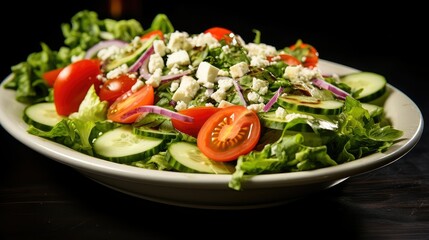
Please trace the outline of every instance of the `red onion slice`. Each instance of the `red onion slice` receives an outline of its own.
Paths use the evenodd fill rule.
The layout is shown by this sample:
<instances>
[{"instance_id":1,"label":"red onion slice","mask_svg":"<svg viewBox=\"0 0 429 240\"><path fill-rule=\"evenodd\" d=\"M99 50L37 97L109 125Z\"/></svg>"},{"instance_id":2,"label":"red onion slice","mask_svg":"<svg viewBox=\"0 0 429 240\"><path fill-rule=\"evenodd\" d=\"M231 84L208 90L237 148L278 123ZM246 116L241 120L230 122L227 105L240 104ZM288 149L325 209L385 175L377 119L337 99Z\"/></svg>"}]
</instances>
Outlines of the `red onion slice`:
<instances>
[{"instance_id":1,"label":"red onion slice","mask_svg":"<svg viewBox=\"0 0 429 240\"><path fill-rule=\"evenodd\" d=\"M144 106L141 106L127 112L122 116L121 117L122 119L126 119L136 114L141 114L154 113L166 116L167 117L176 119L180 121L187 122L193 122L195 118L185 115L181 114L177 112L157 106L153 105L148 105Z\"/></svg>"},{"instance_id":2,"label":"red onion slice","mask_svg":"<svg viewBox=\"0 0 429 240\"><path fill-rule=\"evenodd\" d=\"M283 89L284 88L280 87L279 88L273 96L264 107L263 110L265 112L269 111L275 102L277 102L277 101L279 97L283 91Z\"/></svg>"},{"instance_id":3,"label":"red onion slice","mask_svg":"<svg viewBox=\"0 0 429 240\"><path fill-rule=\"evenodd\" d=\"M168 75L165 75L161 77L161 83L167 83L167 82L175 80L180 78L186 75L188 75L192 73L192 71L193 70L190 69L186 70L180 73Z\"/></svg>"},{"instance_id":4,"label":"red onion slice","mask_svg":"<svg viewBox=\"0 0 429 240\"><path fill-rule=\"evenodd\" d=\"M96 55L99 50L106 48L113 46L116 46L120 48L121 48L127 45L128 43L124 41L120 40L112 39L114 40L109 40L101 41L94 45L90 48L87 51L84 57L85 59L89 59Z\"/></svg>"},{"instance_id":5,"label":"red onion slice","mask_svg":"<svg viewBox=\"0 0 429 240\"><path fill-rule=\"evenodd\" d=\"M242 105L246 107L247 105L247 103L242 93L242 88L239 84L238 81L234 80L232 81L235 88L239 96L240 100L242 104Z\"/></svg>"},{"instance_id":6,"label":"red onion slice","mask_svg":"<svg viewBox=\"0 0 429 240\"><path fill-rule=\"evenodd\" d=\"M312 82L313 84L319 87L330 91L337 97L343 100L348 96L350 95L350 94L343 90L329 83L322 79L316 79L312 80Z\"/></svg>"},{"instance_id":7,"label":"red onion slice","mask_svg":"<svg viewBox=\"0 0 429 240\"><path fill-rule=\"evenodd\" d=\"M150 55L154 52L154 48L152 44L134 63L129 67L128 72L130 73L137 72L142 65L146 62L146 65L149 60Z\"/></svg>"}]
</instances>

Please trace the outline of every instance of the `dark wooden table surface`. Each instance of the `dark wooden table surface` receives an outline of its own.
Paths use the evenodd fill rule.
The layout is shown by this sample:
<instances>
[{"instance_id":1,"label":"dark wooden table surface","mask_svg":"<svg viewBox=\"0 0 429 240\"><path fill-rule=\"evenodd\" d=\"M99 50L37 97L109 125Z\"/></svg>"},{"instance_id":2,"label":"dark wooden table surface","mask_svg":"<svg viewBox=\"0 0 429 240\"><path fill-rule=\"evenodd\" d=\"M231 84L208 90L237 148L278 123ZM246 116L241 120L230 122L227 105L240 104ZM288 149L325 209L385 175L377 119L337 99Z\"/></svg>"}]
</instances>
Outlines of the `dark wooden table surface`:
<instances>
[{"instance_id":1,"label":"dark wooden table surface","mask_svg":"<svg viewBox=\"0 0 429 240\"><path fill-rule=\"evenodd\" d=\"M213 237L237 237L241 239L260 236L269 239L276 237L287 238L294 236L330 239L429 239L429 136L426 128L417 145L407 154L397 161L380 169L350 178L335 187L288 204L269 208L246 210L208 210L177 207L148 201L116 192L89 179L73 169L50 159L30 149L16 140L0 127L1 170L0 177L0 239L165 239ZM278 9L274 6L255 9L251 12L240 9L225 7L216 9L172 3L165 6L161 4L136 5L141 11L134 10L125 16L138 17L147 27L156 12L167 13L176 28L187 32L199 32L212 25L222 25L241 33L247 41L253 41L252 29L256 28L262 32L262 40L279 48L286 46L301 38L317 47L321 58L363 70L377 72L385 76L388 82L408 95L420 108L424 119L429 119L427 80L427 38L423 32L423 15L417 14L421 8L410 9L393 5L383 18L379 16L381 9L363 7L355 12L335 11L321 11L317 6L303 9L303 5L293 7L295 11ZM73 3L61 3L52 11L47 3L32 3L23 10L16 2L10 9L14 18L1 16L3 45L1 73L4 78L9 72L11 66L25 59L30 52L39 51L39 42L43 41L55 46L61 44L59 23L68 22L73 13L85 8L96 10L107 16L106 6L78 1ZM400 13L414 11L408 18L402 18Z\"/></svg>"}]
</instances>

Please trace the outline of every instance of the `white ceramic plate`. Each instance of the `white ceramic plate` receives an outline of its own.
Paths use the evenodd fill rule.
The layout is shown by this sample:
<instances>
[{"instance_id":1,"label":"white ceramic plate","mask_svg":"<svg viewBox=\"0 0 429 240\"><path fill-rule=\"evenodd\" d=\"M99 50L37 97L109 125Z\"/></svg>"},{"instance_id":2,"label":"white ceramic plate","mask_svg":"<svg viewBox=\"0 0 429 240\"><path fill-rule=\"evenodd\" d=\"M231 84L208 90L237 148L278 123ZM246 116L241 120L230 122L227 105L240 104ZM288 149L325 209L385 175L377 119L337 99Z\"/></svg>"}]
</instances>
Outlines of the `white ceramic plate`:
<instances>
[{"instance_id":1,"label":"white ceramic plate","mask_svg":"<svg viewBox=\"0 0 429 240\"><path fill-rule=\"evenodd\" d=\"M195 174L150 170L119 164L96 158L77 152L66 147L27 133L27 125L22 119L24 105L17 102L13 91L4 89L2 84L0 90L0 121L4 129L21 142L30 148L54 160L74 168L95 181L101 184L121 192L148 200L173 205L198 208L225 209L240 209L266 207L284 203L304 197L309 194L329 188L340 183L350 177L377 169L398 160L412 149L420 139L423 129L423 119L420 111L414 102L399 90L389 84L388 89L390 94L384 105L387 117L391 119L394 128L405 131L402 140L392 146L387 152L374 154L354 161L336 166L310 171L260 175L252 178L244 183L244 191L234 191L228 187L230 175ZM355 69L321 59L320 68L325 73L332 73L343 74L358 71Z\"/></svg>"}]
</instances>

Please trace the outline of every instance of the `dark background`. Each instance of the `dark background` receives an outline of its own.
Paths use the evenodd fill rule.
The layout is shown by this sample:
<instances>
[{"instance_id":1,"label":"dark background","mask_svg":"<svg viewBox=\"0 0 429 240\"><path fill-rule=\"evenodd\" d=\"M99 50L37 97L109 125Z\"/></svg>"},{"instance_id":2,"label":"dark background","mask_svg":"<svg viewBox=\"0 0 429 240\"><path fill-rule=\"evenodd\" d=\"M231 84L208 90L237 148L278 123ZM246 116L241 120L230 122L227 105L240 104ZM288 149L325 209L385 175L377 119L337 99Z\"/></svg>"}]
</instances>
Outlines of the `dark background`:
<instances>
[{"instance_id":1,"label":"dark background","mask_svg":"<svg viewBox=\"0 0 429 240\"><path fill-rule=\"evenodd\" d=\"M222 211L190 209L163 205L134 198L106 188L84 177L68 167L46 158L21 144L0 128L1 137L0 144L2 152L9 152L13 157L1 156L0 193L0 239L73 239L77 238L108 239L170 239L183 237L194 238L201 236L281 237L285 238L291 236L349 239L429 239L429 153L426 147L429 142L426 128L421 140L412 151L396 163L373 172L354 177L336 187L297 202L275 208L240 211ZM236 3L233 7L231 2L203 2L189 3L178 1L125 1L124 6L125 13L116 17L110 14L108 0L89 1L76 0L72 1L14 1L2 6L3 13L0 17L2 46L0 72L4 78L9 74L11 66L25 60L31 52L40 51L40 42L45 42L53 49L58 49L63 41L60 24L69 21L74 14L83 9L98 11L100 18L137 18L146 29L157 13L166 13L176 29L192 33L198 33L212 26L223 26L241 35L246 42L253 41L253 28L262 31L262 42L281 48L292 44L299 38L317 48L322 59L340 63L364 71L372 71L384 75L388 82L408 95L421 108L424 119L428 119L427 68L428 40L425 8L409 1L405 3L374 6L370 3L347 3L331 5L325 2L316 4L305 2L286 2L280 6L271 2L267 4ZM202 230L202 236L195 233Z\"/></svg>"}]
</instances>

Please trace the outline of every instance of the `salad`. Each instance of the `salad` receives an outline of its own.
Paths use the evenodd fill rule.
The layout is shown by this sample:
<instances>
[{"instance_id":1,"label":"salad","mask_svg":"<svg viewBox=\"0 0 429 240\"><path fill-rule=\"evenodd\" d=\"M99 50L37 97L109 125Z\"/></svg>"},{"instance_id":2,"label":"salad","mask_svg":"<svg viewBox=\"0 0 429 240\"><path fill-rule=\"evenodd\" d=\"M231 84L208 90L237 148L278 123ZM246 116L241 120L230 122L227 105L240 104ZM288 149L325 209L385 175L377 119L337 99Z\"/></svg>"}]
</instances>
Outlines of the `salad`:
<instances>
[{"instance_id":1,"label":"salad","mask_svg":"<svg viewBox=\"0 0 429 240\"><path fill-rule=\"evenodd\" d=\"M402 136L403 132L392 127L384 115L382 101L388 95L386 78L374 72L359 72L343 75L322 72L319 67L319 54L315 47L299 39L293 44L282 49L260 42L261 32L256 30L254 41L247 42L236 32L220 26L209 27L199 34L176 30L165 14L159 13L146 30L137 20L100 19L95 11L82 10L72 17L71 22L63 24L64 45L58 50L53 50L43 42L41 52L30 53L27 60L13 66L11 77L3 86L16 92L16 100L27 105L23 114L29 133L61 144L80 152L105 160L147 169L196 173L231 174L230 188L242 191L242 182L254 175L312 170L349 162L377 152L384 152Z\"/></svg>"}]
</instances>

